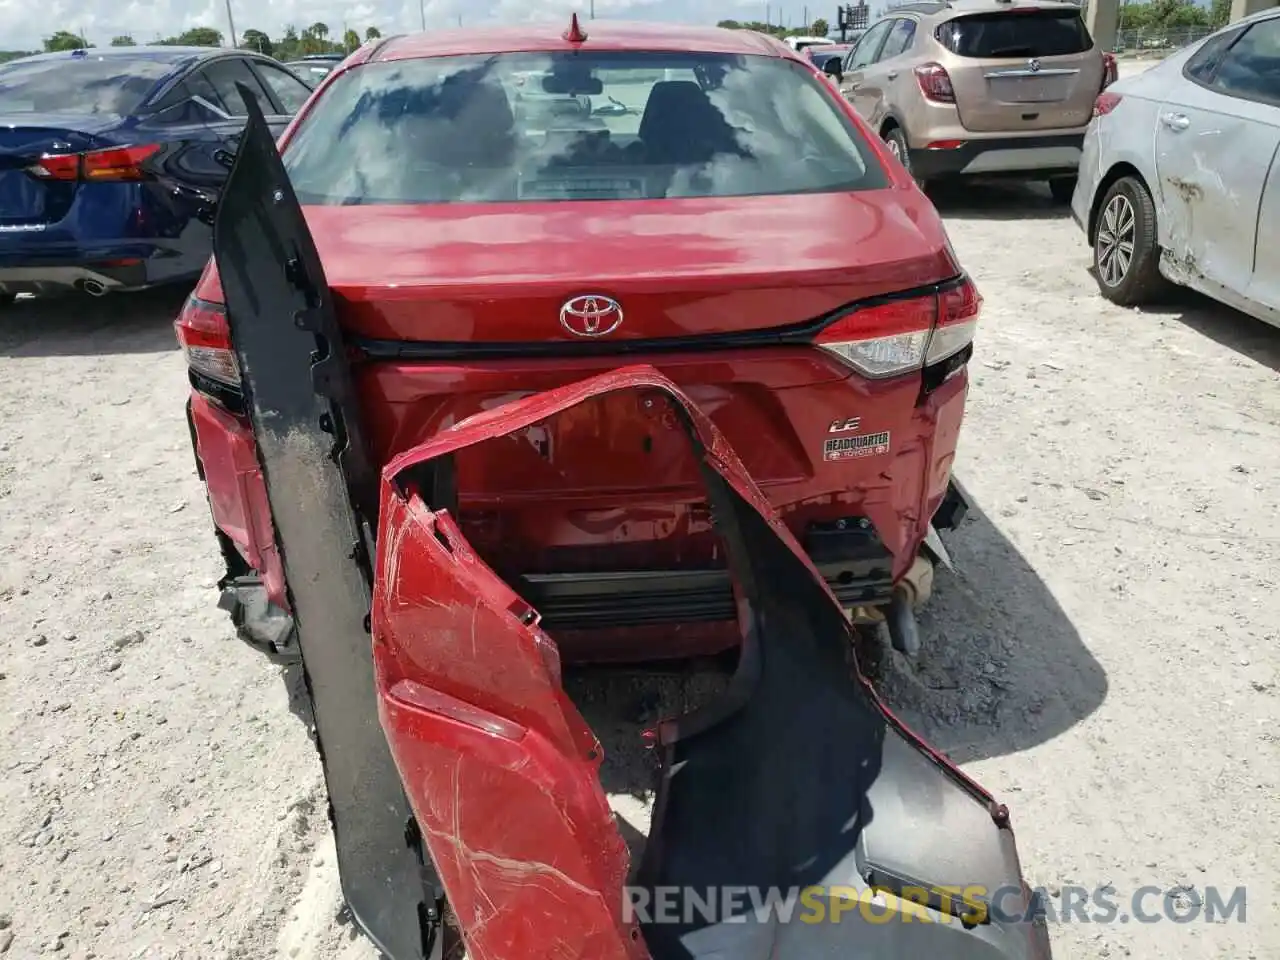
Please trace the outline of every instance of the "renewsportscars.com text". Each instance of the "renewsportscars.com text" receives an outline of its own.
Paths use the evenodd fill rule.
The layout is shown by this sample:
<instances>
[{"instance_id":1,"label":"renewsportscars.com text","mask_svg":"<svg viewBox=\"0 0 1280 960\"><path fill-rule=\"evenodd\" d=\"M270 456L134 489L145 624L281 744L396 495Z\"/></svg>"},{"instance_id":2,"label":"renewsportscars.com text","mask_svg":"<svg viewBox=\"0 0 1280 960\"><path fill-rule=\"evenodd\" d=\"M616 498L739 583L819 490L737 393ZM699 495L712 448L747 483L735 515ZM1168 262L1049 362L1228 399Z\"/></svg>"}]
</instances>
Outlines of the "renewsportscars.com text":
<instances>
[{"instance_id":1,"label":"renewsportscars.com text","mask_svg":"<svg viewBox=\"0 0 1280 960\"><path fill-rule=\"evenodd\" d=\"M901 922L981 924L992 920L1003 923L1027 922L1042 918L1049 923L1143 923L1246 922L1247 888L1204 888L1144 886L1123 897L1111 886L1092 887L1065 885L1053 897L1043 888L1033 888L1028 899L1021 888L1012 886L993 890L977 886L904 887L894 891L846 886L775 888L727 886L697 890L677 887L624 887L623 919L644 924L675 924L741 922L769 919L782 923L838 923L844 920L877 923Z\"/></svg>"}]
</instances>

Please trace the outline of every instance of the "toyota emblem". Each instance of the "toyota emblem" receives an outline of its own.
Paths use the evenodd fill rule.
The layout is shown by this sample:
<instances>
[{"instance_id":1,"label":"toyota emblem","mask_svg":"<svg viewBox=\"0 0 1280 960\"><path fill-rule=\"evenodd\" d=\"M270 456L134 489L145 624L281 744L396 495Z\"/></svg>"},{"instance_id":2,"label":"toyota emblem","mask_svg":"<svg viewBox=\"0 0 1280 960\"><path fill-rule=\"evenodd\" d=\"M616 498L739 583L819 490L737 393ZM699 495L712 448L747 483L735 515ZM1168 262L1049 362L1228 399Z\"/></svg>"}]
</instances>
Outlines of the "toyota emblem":
<instances>
[{"instance_id":1,"label":"toyota emblem","mask_svg":"<svg viewBox=\"0 0 1280 960\"><path fill-rule=\"evenodd\" d=\"M1033 58L1028 61L1028 67L1030 71L1034 73L1039 71L1041 67L1041 62L1037 59Z\"/></svg>"},{"instance_id":2,"label":"toyota emblem","mask_svg":"<svg viewBox=\"0 0 1280 960\"><path fill-rule=\"evenodd\" d=\"M606 335L617 329L623 321L623 312L619 302L609 297L596 294L575 297L565 302L560 311L560 323L571 334L582 337L597 337Z\"/></svg>"}]
</instances>

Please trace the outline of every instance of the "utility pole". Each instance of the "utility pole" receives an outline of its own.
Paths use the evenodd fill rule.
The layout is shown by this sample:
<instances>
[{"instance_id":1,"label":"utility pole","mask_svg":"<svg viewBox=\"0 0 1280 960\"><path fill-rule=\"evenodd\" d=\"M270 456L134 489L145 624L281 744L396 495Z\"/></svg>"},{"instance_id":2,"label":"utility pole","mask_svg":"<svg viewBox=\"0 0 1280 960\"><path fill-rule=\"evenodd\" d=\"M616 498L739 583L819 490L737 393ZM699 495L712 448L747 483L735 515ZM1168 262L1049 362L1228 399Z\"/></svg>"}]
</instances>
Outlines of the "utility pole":
<instances>
[{"instance_id":1,"label":"utility pole","mask_svg":"<svg viewBox=\"0 0 1280 960\"><path fill-rule=\"evenodd\" d=\"M238 46L232 10L232 5L231 0L225 0L225 4L229 27L231 42L231 47L235 48Z\"/></svg>"},{"instance_id":2,"label":"utility pole","mask_svg":"<svg viewBox=\"0 0 1280 960\"><path fill-rule=\"evenodd\" d=\"M589 13L589 19L595 19L595 0L590 0Z\"/></svg>"},{"instance_id":3,"label":"utility pole","mask_svg":"<svg viewBox=\"0 0 1280 960\"><path fill-rule=\"evenodd\" d=\"M425 8L425 0L419 0L421 24L421 29L424 33L426 31Z\"/></svg>"}]
</instances>

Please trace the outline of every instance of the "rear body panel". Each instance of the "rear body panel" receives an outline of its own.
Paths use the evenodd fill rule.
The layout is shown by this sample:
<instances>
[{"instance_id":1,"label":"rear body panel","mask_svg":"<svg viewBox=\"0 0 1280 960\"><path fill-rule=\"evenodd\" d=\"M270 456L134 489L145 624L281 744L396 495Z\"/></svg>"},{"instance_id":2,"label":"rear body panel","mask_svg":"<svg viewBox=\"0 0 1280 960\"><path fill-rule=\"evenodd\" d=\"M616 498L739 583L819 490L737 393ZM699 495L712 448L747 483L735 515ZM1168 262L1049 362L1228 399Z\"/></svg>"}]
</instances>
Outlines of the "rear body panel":
<instances>
[{"instance_id":1,"label":"rear body panel","mask_svg":"<svg viewBox=\"0 0 1280 960\"><path fill-rule=\"evenodd\" d=\"M814 332L829 320L892 296L928 295L960 270L930 201L896 176L888 188L839 193L590 202L311 206L303 208L352 356L353 382L366 417L371 459L380 464L479 411L634 362L653 363L688 393L747 458L749 469L822 569L824 576L850 608L882 606L913 561L947 488L968 384L963 368L938 388L924 391L920 373L870 380L813 342ZM455 520L479 554L538 605L568 660L621 660L678 657L737 646L732 586L698 477L675 423L627 397L590 403L559 421L457 458ZM586 337L566 325L562 306L590 294L621 305L606 336ZM217 275L205 275L198 296L222 301Z\"/></svg>"},{"instance_id":2,"label":"rear body panel","mask_svg":"<svg viewBox=\"0 0 1280 960\"><path fill-rule=\"evenodd\" d=\"M712 529L706 499L676 422L630 396L588 402L556 421L460 454L456 461L457 521L474 548L541 608L548 622L566 631L560 639L567 659L603 660L675 656L737 644L733 630L696 627L732 619L733 601L722 549ZM628 362L651 362L689 393L735 447L794 533L820 561L826 579L849 606L882 604L912 561L947 487L964 408L966 379L959 375L918 405L919 377L868 382L810 346L626 356ZM369 435L376 462L383 462L476 413L610 369L621 360L615 355L555 360L485 360L468 363L366 363L354 368L363 407L372 412ZM860 415L861 435L888 434L885 453L841 460L823 459L832 425ZM657 640L647 631L627 637L620 628L686 624Z\"/></svg>"},{"instance_id":3,"label":"rear body panel","mask_svg":"<svg viewBox=\"0 0 1280 960\"><path fill-rule=\"evenodd\" d=\"M971 133L1001 134L1057 132L1083 129L1089 122L1094 101L1102 87L1104 68L1100 52L1092 47L1082 53L1058 56L1034 56L987 58L969 58L952 55L943 61L955 90L960 125Z\"/></svg>"}]
</instances>

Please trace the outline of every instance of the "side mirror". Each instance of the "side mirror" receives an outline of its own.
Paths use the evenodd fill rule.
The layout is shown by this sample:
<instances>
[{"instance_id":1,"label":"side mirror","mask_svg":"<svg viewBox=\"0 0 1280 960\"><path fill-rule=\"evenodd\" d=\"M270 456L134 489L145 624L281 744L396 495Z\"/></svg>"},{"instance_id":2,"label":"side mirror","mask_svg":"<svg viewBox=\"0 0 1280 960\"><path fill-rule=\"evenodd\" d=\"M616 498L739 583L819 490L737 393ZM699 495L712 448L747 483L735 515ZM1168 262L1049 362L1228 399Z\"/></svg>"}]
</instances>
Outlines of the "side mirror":
<instances>
[{"instance_id":1,"label":"side mirror","mask_svg":"<svg viewBox=\"0 0 1280 960\"><path fill-rule=\"evenodd\" d=\"M841 61L839 57L831 57L824 65L823 72L832 77L837 81L843 81L843 71Z\"/></svg>"}]
</instances>

